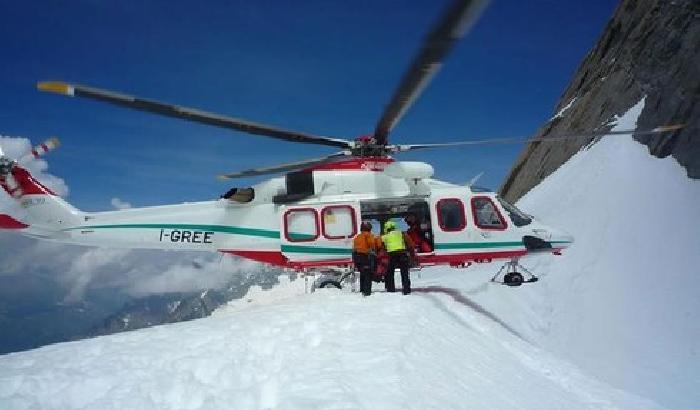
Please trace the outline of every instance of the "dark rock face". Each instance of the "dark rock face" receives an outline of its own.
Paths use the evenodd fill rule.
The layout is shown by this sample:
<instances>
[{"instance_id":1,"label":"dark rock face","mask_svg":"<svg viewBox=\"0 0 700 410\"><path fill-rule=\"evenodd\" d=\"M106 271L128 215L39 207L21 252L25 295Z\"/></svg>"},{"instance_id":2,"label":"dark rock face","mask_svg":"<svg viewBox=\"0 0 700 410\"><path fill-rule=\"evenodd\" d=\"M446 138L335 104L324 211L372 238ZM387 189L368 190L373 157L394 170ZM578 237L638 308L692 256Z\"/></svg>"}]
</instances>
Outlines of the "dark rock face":
<instances>
[{"instance_id":1,"label":"dark rock face","mask_svg":"<svg viewBox=\"0 0 700 410\"><path fill-rule=\"evenodd\" d=\"M586 56L560 100L555 112L559 112L573 101L569 108L545 124L537 133L536 138L559 135L604 130L615 115L621 115L646 95L645 104L637 125L641 130L669 124L687 124L682 130L657 136L634 137L649 147L650 153L658 157L672 156L687 169L688 177L700 179L700 101L700 0L622 0L596 46ZM501 188L501 194L509 201L516 201L593 139L583 139L530 143L521 153Z\"/></svg>"}]
</instances>

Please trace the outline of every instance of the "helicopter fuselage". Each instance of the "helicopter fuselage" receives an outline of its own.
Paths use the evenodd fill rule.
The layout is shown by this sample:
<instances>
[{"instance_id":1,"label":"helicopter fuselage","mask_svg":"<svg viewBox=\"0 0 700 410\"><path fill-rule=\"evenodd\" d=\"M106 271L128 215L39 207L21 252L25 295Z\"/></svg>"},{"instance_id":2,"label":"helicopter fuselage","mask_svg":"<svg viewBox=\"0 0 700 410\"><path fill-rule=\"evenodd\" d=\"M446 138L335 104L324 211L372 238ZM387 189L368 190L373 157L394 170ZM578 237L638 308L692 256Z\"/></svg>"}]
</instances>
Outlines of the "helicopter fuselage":
<instances>
[{"instance_id":1,"label":"helicopter fuselage","mask_svg":"<svg viewBox=\"0 0 700 410\"><path fill-rule=\"evenodd\" d=\"M488 260L517 258L533 252L558 252L572 243L572 237L543 224L503 202L492 192L480 192L472 187L451 184L431 178L432 167L424 163L394 161L388 157L345 160L270 179L245 190L246 195L232 195L218 200L90 213L77 210L34 180L18 181L24 192L18 199L27 214L12 227L23 234L49 240L73 244L123 248L221 252L279 266L299 269L330 266L347 267L351 265L351 245L362 220L371 220L379 228L385 220L409 218L425 240L416 258L421 265L448 264L455 266Z\"/></svg>"}]
</instances>

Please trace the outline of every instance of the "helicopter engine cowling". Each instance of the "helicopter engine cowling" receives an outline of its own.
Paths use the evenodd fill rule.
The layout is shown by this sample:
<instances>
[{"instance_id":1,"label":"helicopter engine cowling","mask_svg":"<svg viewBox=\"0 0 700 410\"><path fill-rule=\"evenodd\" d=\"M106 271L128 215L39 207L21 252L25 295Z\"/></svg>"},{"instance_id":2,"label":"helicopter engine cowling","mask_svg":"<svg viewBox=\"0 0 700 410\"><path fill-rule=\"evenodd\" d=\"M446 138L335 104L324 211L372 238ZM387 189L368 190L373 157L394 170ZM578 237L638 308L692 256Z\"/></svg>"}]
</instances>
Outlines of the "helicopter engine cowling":
<instances>
[{"instance_id":1,"label":"helicopter engine cowling","mask_svg":"<svg viewBox=\"0 0 700 410\"><path fill-rule=\"evenodd\" d=\"M429 164L423 162L409 161L397 161L387 165L384 169L384 173L391 177L411 180L431 178L434 174L434 168Z\"/></svg>"}]
</instances>

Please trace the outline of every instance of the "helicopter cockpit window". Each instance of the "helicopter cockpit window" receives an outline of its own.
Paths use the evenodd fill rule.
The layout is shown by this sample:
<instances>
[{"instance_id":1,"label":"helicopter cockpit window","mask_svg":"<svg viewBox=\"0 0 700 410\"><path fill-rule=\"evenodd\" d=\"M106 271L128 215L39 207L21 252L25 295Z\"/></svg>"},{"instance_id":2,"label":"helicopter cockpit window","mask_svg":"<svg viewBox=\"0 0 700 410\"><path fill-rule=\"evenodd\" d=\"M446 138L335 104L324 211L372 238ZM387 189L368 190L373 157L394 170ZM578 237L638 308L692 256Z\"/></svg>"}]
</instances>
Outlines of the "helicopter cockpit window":
<instances>
[{"instance_id":1,"label":"helicopter cockpit window","mask_svg":"<svg viewBox=\"0 0 700 410\"><path fill-rule=\"evenodd\" d=\"M507 224L490 198L486 197L476 197L471 199L473 216L476 224L479 228L486 229L492 229L501 230L506 228Z\"/></svg>"},{"instance_id":2,"label":"helicopter cockpit window","mask_svg":"<svg viewBox=\"0 0 700 410\"><path fill-rule=\"evenodd\" d=\"M531 223L533 219L530 215L526 214L516 207L503 199L499 197L496 197L502 206L508 213L513 224L519 227L527 225Z\"/></svg>"}]
</instances>

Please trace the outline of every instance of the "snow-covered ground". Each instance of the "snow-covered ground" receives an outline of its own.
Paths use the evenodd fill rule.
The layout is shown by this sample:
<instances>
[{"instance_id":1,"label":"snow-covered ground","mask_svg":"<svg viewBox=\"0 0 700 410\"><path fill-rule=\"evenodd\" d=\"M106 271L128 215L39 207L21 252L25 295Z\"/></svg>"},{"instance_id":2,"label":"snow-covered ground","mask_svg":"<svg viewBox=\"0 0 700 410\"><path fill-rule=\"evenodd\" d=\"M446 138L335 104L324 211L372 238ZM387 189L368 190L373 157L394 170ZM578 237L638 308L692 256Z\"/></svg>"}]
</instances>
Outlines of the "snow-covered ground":
<instances>
[{"instance_id":1,"label":"snow-covered ground","mask_svg":"<svg viewBox=\"0 0 700 410\"><path fill-rule=\"evenodd\" d=\"M366 299L355 293L327 290L305 295L303 279L282 284L275 289L252 295L217 312L210 318L88 340L45 347L29 352L0 357L0 402L3 408L91 409L156 408L197 409L461 409L598 409L602 408L655 409L654 403L623 393L582 374L579 370L524 341L470 303L467 298L442 287L419 289L410 297L394 294L378 293ZM437 270L415 280L420 285L439 282L453 274ZM503 288L493 293L514 291Z\"/></svg>"},{"instance_id":2,"label":"snow-covered ground","mask_svg":"<svg viewBox=\"0 0 700 410\"><path fill-rule=\"evenodd\" d=\"M323 290L306 294L304 279L286 280L270 291L253 290L247 297L222 308L209 318L76 342L65 343L0 357L0 409L108 409L112 408L247 409L696 409L700 401L700 284L694 258L700 245L700 182L687 179L684 170L673 160L649 157L646 148L627 137L607 138L579 153L526 196L519 204L523 209L575 235L577 241L562 257L540 256L522 261L542 279L517 289L487 282L499 266L482 264L461 271L438 266L413 274L414 292L409 296L379 292L366 299L350 291ZM644 101L616 120L619 128L633 128Z\"/></svg>"},{"instance_id":3,"label":"snow-covered ground","mask_svg":"<svg viewBox=\"0 0 700 410\"><path fill-rule=\"evenodd\" d=\"M696 259L700 245L700 181L687 179L685 170L671 157L660 159L650 156L647 148L627 136L605 138L575 156L520 201L519 205L552 226L558 226L575 234L576 244L560 260L542 259L529 263L535 271L547 274L541 284L527 290L528 304L538 315L518 318L499 310L511 322L540 327L528 333L542 347L581 366L584 370L616 386L651 398L671 408L700 408L700 271ZM644 99L616 120L616 129L633 129L644 106Z\"/></svg>"}]
</instances>

